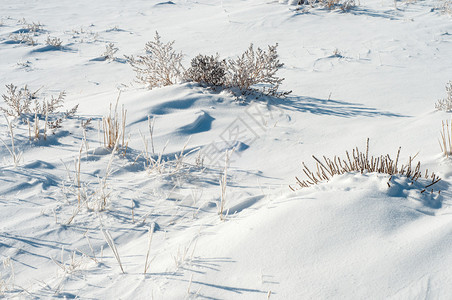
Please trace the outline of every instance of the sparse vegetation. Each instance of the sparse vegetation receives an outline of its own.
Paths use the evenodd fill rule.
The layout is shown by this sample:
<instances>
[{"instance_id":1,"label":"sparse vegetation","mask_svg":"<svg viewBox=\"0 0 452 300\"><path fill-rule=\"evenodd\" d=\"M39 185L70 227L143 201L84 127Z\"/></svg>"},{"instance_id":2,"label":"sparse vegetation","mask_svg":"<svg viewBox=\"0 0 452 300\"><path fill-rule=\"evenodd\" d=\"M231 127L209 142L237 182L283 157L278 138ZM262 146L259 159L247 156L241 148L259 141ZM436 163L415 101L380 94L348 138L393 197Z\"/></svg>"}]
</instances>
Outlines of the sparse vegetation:
<instances>
[{"instance_id":1,"label":"sparse vegetation","mask_svg":"<svg viewBox=\"0 0 452 300\"><path fill-rule=\"evenodd\" d=\"M15 142L14 133L13 127L11 123L5 115L5 118L8 126L11 142L11 146L8 146L6 142L1 139L0 139L7 149L10 154L11 158L13 162L14 166L18 166L22 156L22 152L18 151L15 146Z\"/></svg>"},{"instance_id":2,"label":"sparse vegetation","mask_svg":"<svg viewBox=\"0 0 452 300\"><path fill-rule=\"evenodd\" d=\"M60 38L56 37L52 37L48 36L46 40L46 45L48 45L57 48L61 48L62 44L62 40Z\"/></svg>"},{"instance_id":3,"label":"sparse vegetation","mask_svg":"<svg viewBox=\"0 0 452 300\"><path fill-rule=\"evenodd\" d=\"M6 86L6 94L3 94L2 97L5 103L10 109L6 109L2 107L0 109L1 111L10 116L21 116L22 114L31 113L31 105L33 101L37 100L38 96L39 89L33 92L29 90L27 84L22 88L18 89L18 87L12 84Z\"/></svg>"},{"instance_id":4,"label":"sparse vegetation","mask_svg":"<svg viewBox=\"0 0 452 300\"><path fill-rule=\"evenodd\" d=\"M440 99L435 103L435 107L437 110L448 111L452 111L452 80L446 84L446 98Z\"/></svg>"},{"instance_id":5,"label":"sparse vegetation","mask_svg":"<svg viewBox=\"0 0 452 300\"><path fill-rule=\"evenodd\" d=\"M240 91L243 94L251 92L260 92L267 95L279 97L284 97L291 92L279 92L280 85L284 79L276 76L277 71L283 67L283 63L280 62L277 50L278 43L268 47L267 51L258 48L255 50L253 44L241 55L234 59L224 60L220 60L218 54L214 56L202 55L200 54L191 60L191 66L184 72L184 68L181 63L182 59L182 53L176 53L173 47L174 41L164 44L157 32L154 41L148 42L145 47L146 55L140 55L137 59L132 56L126 57L137 75L138 81L147 85L150 89L174 84L182 79L189 81L197 82L209 86L220 86Z\"/></svg>"},{"instance_id":6,"label":"sparse vegetation","mask_svg":"<svg viewBox=\"0 0 452 300\"><path fill-rule=\"evenodd\" d=\"M20 32L16 34L12 34L9 36L11 40L18 43L23 44L34 46L37 44L37 40L36 40L32 37L34 36L32 33L28 32Z\"/></svg>"},{"instance_id":7,"label":"sparse vegetation","mask_svg":"<svg viewBox=\"0 0 452 300\"><path fill-rule=\"evenodd\" d=\"M399 168L398 163L401 148L399 148L395 161L391 158L389 154L376 157L369 157L369 139L367 139L366 153L360 152L357 146L354 150L353 148L351 157L348 151L346 153L347 159L342 159L336 156L332 159L323 156L323 162L313 155L313 157L316 162L316 167L313 173L303 161L302 165L304 174L308 177L304 180L300 180L297 176L296 178L299 188L304 188L321 183L321 182L330 180L333 176L351 172L387 174L392 177L398 175L407 177L413 183L423 176L420 167L420 162L413 165L413 158L409 157L407 164L403 165ZM429 188L441 180L435 173L429 174L426 170L425 175L426 179L430 178L432 182L424 186L420 193L424 192ZM290 186L292 190L296 189Z\"/></svg>"},{"instance_id":8,"label":"sparse vegetation","mask_svg":"<svg viewBox=\"0 0 452 300\"><path fill-rule=\"evenodd\" d=\"M29 134L30 140L32 139L39 140L41 136L40 131L41 129L39 125L40 120L44 120L44 129L43 136L45 140L47 137L47 129L52 129L54 133L56 129L61 128L62 121L72 116L77 112L78 105L75 106L70 110L63 113L58 110L63 107L64 99L66 95L64 91L59 93L57 97L51 95L49 102L44 98L40 99L39 90L33 91L30 90L26 84L23 88L19 88L13 84L11 84L6 86L6 94L3 94L2 97L7 107L7 108L0 107L0 111L11 117L17 117L28 124L29 128ZM33 119L33 134L31 134L31 126L30 119Z\"/></svg>"},{"instance_id":9,"label":"sparse vegetation","mask_svg":"<svg viewBox=\"0 0 452 300\"><path fill-rule=\"evenodd\" d=\"M356 4L355 0L299 0L297 4L299 5L303 5L308 6L313 8L316 7L325 8L331 10L336 9L340 9L343 11L347 11L351 9L356 6Z\"/></svg>"},{"instance_id":10,"label":"sparse vegetation","mask_svg":"<svg viewBox=\"0 0 452 300\"><path fill-rule=\"evenodd\" d=\"M279 87L284 79L276 76L277 71L282 68L284 64L279 61L277 50L278 43L273 46L268 46L268 51L265 51L259 48L255 51L252 43L247 50L240 56L235 59L228 60L228 66L229 86L238 88L243 92L250 91L254 91L256 86L261 86L264 93L273 96L284 96L288 94L279 92Z\"/></svg>"},{"instance_id":11,"label":"sparse vegetation","mask_svg":"<svg viewBox=\"0 0 452 300\"><path fill-rule=\"evenodd\" d=\"M116 47L115 47L114 43L109 43L105 46L106 48L106 49L102 55L106 60L114 60L115 58L115 53L120 49Z\"/></svg>"},{"instance_id":12,"label":"sparse vegetation","mask_svg":"<svg viewBox=\"0 0 452 300\"><path fill-rule=\"evenodd\" d=\"M200 54L192 59L190 68L186 72L184 76L185 80L190 81L197 82L209 86L221 86L225 85L226 81L226 73L227 65L225 60L220 60L218 54L215 56L210 56Z\"/></svg>"},{"instance_id":13,"label":"sparse vegetation","mask_svg":"<svg viewBox=\"0 0 452 300\"><path fill-rule=\"evenodd\" d=\"M439 144L442 152L444 156L449 157L452 153L452 121L449 121L445 120L447 121L442 121L442 125L441 138L439 141Z\"/></svg>"},{"instance_id":14,"label":"sparse vegetation","mask_svg":"<svg viewBox=\"0 0 452 300\"><path fill-rule=\"evenodd\" d=\"M184 69L181 63L183 57L181 53L178 53L173 49L174 41L163 43L157 31L154 38L154 41L149 41L145 46L145 54L141 55L136 58L132 56L126 58L134 70L137 74L137 80L142 83L146 84L151 89L157 87L166 86L174 84L180 80Z\"/></svg>"},{"instance_id":15,"label":"sparse vegetation","mask_svg":"<svg viewBox=\"0 0 452 300\"><path fill-rule=\"evenodd\" d=\"M118 112L118 104L120 95L119 93L115 106L114 111L112 110L112 106L110 103L110 111L108 116L102 118L102 122L103 128L104 140L103 138L105 148L112 149L119 145L121 141L123 148L125 145L125 129L126 115L127 111L122 106L121 115L121 120Z\"/></svg>"}]
</instances>

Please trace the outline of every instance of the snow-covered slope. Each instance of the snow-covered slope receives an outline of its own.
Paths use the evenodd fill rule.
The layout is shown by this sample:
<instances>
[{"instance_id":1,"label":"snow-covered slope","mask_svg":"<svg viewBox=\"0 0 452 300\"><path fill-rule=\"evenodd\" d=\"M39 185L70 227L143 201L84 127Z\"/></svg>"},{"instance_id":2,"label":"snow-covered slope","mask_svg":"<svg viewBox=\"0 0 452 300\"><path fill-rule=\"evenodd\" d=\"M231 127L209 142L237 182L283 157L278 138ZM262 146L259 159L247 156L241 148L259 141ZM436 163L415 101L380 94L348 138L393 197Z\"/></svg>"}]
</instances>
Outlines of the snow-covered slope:
<instances>
[{"instance_id":1,"label":"snow-covered slope","mask_svg":"<svg viewBox=\"0 0 452 300\"><path fill-rule=\"evenodd\" d=\"M22 120L12 118L15 148L24 154L16 167L9 152L11 141L6 119L0 117L0 138L6 143L0 147L0 258L0 297L29 299L50 298L111 299L309 299L342 298L447 299L451 296L452 234L452 161L442 156L438 142L442 121L450 118L449 113L434 110L436 100L445 97L444 85L452 78L452 25L450 15L441 13L436 1L381 1L365 0L348 12L290 5L291 1L230 0L114 1L26 1L0 3L0 94L7 94L6 84L26 85L48 99L65 90L64 112L79 104L77 114L62 121L62 126L44 140L29 140L29 126ZM213 91L190 82L149 90L135 81L135 74L123 55L143 55L144 44L154 38L155 30L184 54L184 66L197 54L218 54L226 60L244 52L251 43L261 48L277 43L280 60L285 64L278 74L286 79L280 88L293 91L287 98L251 97L244 103L227 90ZM421 168L442 178L433 191L421 192L428 179L412 183L403 176L353 172L294 192L295 176L303 177L302 162L315 169L311 155L333 157L357 146L363 151L370 137L370 155L395 155L401 146L400 163L406 163L410 156L422 162ZM126 111L124 146L113 152L104 146L101 120L117 102L119 115L123 106ZM35 46L14 42L14 36L34 22L44 26L32 36L37 42ZM101 58L109 42L119 49L113 61ZM46 46L47 36L61 38L62 48ZM218 215L222 197L226 216ZM225 156L229 156L229 165L225 175ZM149 157L159 161L154 166Z\"/></svg>"}]
</instances>

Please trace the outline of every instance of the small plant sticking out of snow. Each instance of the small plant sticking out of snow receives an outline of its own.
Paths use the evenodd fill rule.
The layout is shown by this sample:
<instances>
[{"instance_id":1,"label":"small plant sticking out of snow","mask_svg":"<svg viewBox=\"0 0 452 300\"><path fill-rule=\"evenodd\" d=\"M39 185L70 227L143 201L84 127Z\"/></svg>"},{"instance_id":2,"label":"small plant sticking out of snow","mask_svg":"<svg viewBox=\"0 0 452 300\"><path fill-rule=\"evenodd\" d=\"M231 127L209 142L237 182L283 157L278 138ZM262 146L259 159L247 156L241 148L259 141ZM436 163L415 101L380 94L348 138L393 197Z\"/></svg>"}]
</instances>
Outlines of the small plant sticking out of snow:
<instances>
[{"instance_id":1,"label":"small plant sticking out of snow","mask_svg":"<svg viewBox=\"0 0 452 300\"><path fill-rule=\"evenodd\" d=\"M442 99L440 99L436 102L435 107L437 110L448 111L452 111L452 80L446 84L446 98Z\"/></svg>"},{"instance_id":2,"label":"small plant sticking out of snow","mask_svg":"<svg viewBox=\"0 0 452 300\"><path fill-rule=\"evenodd\" d=\"M147 85L150 89L174 84L181 79L181 75L184 69L181 63L182 59L182 54L176 52L173 48L174 41L163 43L157 31L153 41L146 42L145 49L146 53L136 58L132 56L126 58L136 73L138 81Z\"/></svg>"},{"instance_id":3,"label":"small plant sticking out of snow","mask_svg":"<svg viewBox=\"0 0 452 300\"><path fill-rule=\"evenodd\" d=\"M56 37L52 37L48 36L46 40L46 45L48 45L57 48L61 48L62 44L62 40L60 38Z\"/></svg>"},{"instance_id":4,"label":"small plant sticking out of snow","mask_svg":"<svg viewBox=\"0 0 452 300\"><path fill-rule=\"evenodd\" d=\"M7 107L8 108L0 108L0 111L11 117L18 117L28 124L29 128L29 135L30 139L40 140L41 135L40 120L44 120L43 138L47 139L47 130L51 129L54 131L60 127L63 120L73 116L77 112L78 104L66 113L62 113L58 110L63 106L64 100L66 95L64 91L59 93L57 97L51 96L50 100L40 99L38 94L39 90L33 91L30 90L26 84L23 88L19 88L13 84L11 84L6 86L7 92L2 97ZM32 125L29 119L34 120Z\"/></svg>"},{"instance_id":5,"label":"small plant sticking out of snow","mask_svg":"<svg viewBox=\"0 0 452 300\"><path fill-rule=\"evenodd\" d=\"M31 32L35 33L43 31L43 29L44 25L40 23L41 22L35 23L36 22L29 23L25 21L24 25L26 26L25 30L29 32Z\"/></svg>"},{"instance_id":6,"label":"small plant sticking out of snow","mask_svg":"<svg viewBox=\"0 0 452 300\"><path fill-rule=\"evenodd\" d=\"M192 59L190 68L186 72L184 77L187 81L191 81L200 83L209 86L224 86L226 79L226 69L227 65L225 60L219 61L219 55L213 56L209 56L200 54Z\"/></svg>"},{"instance_id":7,"label":"small plant sticking out of snow","mask_svg":"<svg viewBox=\"0 0 452 300\"><path fill-rule=\"evenodd\" d=\"M10 37L12 41L23 44L31 45L33 46L37 44L37 42L33 37L37 35L41 32L43 31L43 26L40 22L36 23L32 22L33 23L29 23L24 19L23 19L19 21L19 24L22 24L23 26L20 30L16 31L17 33L10 34L9 38Z\"/></svg>"},{"instance_id":8,"label":"small plant sticking out of snow","mask_svg":"<svg viewBox=\"0 0 452 300\"><path fill-rule=\"evenodd\" d=\"M312 172L303 161L303 171L308 179L302 180L295 176L297 183L300 188L305 188L325 181L329 181L333 176L352 172L369 173L374 173L387 174L391 176L399 175L407 177L413 183L423 176L420 169L420 161L413 166L413 160L410 156L407 164L398 168L398 162L401 148L399 148L395 162L389 155L374 157L369 157L369 139L367 139L367 145L365 153L360 152L358 148L353 149L351 158L348 150L346 153L347 159L342 159L336 156L332 159L323 156L323 162L313 155L313 157L316 162L316 171ZM441 180L434 172L430 176L426 170L425 175L426 180L429 178L433 181L422 188L421 193L425 192L429 188ZM293 191L295 189L290 186Z\"/></svg>"},{"instance_id":9,"label":"small plant sticking out of snow","mask_svg":"<svg viewBox=\"0 0 452 300\"><path fill-rule=\"evenodd\" d=\"M10 35L11 40L17 43L29 45L34 46L37 44L37 39L36 41L33 37L33 34L29 32L18 32L20 33Z\"/></svg>"},{"instance_id":10,"label":"small plant sticking out of snow","mask_svg":"<svg viewBox=\"0 0 452 300\"><path fill-rule=\"evenodd\" d=\"M442 121L442 123L441 140L439 140L439 144L442 152L444 156L449 157L452 153L452 121L448 122L450 121Z\"/></svg>"},{"instance_id":11,"label":"small plant sticking out of snow","mask_svg":"<svg viewBox=\"0 0 452 300\"><path fill-rule=\"evenodd\" d=\"M106 49L105 51L102 55L105 59L111 61L115 60L115 56L114 58L115 53L119 50L117 47L115 47L114 43L109 43L106 45Z\"/></svg>"},{"instance_id":12,"label":"small plant sticking out of snow","mask_svg":"<svg viewBox=\"0 0 452 300\"><path fill-rule=\"evenodd\" d=\"M5 115L5 117L8 127L10 135L11 142L11 146L8 146L7 143L0 138L0 140L5 146L10 154L11 158L13 162L14 166L18 166L22 156L22 152L18 151L15 146L14 139L15 141L13 127L11 123Z\"/></svg>"},{"instance_id":13,"label":"small plant sticking out of snow","mask_svg":"<svg viewBox=\"0 0 452 300\"><path fill-rule=\"evenodd\" d=\"M283 96L289 94L278 92L279 87L284 79L276 76L276 73L284 64L279 61L277 50L278 43L273 46L268 45L268 51L265 51L259 48L255 51L252 43L247 50L240 56L234 60L229 60L228 65L229 86L239 88L242 92L253 90L253 86L262 85L264 94L275 96Z\"/></svg>"},{"instance_id":14,"label":"small plant sticking out of snow","mask_svg":"<svg viewBox=\"0 0 452 300\"><path fill-rule=\"evenodd\" d=\"M120 95L119 93L114 110L113 112L111 103L110 106L110 112L108 116L102 118L103 129L104 135L104 147L110 149L114 149L121 141L123 147L127 147L125 144L125 129L126 115L127 111L122 106L121 116L121 120L118 112L118 104Z\"/></svg>"},{"instance_id":15,"label":"small plant sticking out of snow","mask_svg":"<svg viewBox=\"0 0 452 300\"><path fill-rule=\"evenodd\" d=\"M29 90L27 84L22 88L18 89L18 87L12 84L6 86L6 90L7 88L6 94L3 94L2 97L5 103L9 108L5 109L6 108L0 108L0 110L10 116L20 116L25 113L31 113L31 107L32 102L38 98L37 94L39 90L33 92Z\"/></svg>"}]
</instances>

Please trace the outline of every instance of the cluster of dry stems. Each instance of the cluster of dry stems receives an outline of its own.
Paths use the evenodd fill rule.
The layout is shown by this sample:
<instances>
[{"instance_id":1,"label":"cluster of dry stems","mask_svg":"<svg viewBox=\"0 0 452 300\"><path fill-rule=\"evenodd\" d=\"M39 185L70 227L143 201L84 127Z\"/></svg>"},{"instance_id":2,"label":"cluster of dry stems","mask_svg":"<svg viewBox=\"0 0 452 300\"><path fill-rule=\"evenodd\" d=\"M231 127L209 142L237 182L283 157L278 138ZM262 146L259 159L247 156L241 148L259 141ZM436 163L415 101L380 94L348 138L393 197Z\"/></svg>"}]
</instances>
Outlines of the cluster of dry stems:
<instances>
[{"instance_id":1,"label":"cluster of dry stems","mask_svg":"<svg viewBox=\"0 0 452 300\"><path fill-rule=\"evenodd\" d=\"M304 188L330 180L333 176L351 172L370 173L378 173L392 175L399 175L404 176L413 182L416 181L423 176L420 167L420 161L413 166L413 158L409 157L408 163L399 168L398 163L401 148L399 148L395 161L388 155L376 157L369 157L369 139L367 139L366 152L360 152L357 146L353 151L351 156L347 150L346 153L347 159L342 159L336 156L332 159L323 156L323 162L313 155L313 157L316 162L316 169L313 173L303 161L302 165L304 174L309 178L303 181L296 177L297 183L300 188ZM426 170L424 175L426 179L428 178L433 179L431 183L426 185L421 191L422 193L441 180L435 173L428 174L428 170ZM290 189L295 190L291 185Z\"/></svg>"}]
</instances>

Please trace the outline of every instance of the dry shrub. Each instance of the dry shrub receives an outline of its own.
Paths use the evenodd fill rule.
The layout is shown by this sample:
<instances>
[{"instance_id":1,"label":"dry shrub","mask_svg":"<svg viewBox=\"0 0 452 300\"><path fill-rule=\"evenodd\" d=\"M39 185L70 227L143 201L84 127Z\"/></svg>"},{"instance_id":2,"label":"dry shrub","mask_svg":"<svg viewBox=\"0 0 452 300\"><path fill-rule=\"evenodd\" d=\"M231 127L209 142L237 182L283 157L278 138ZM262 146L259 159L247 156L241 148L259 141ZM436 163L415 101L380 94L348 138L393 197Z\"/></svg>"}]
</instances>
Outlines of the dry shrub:
<instances>
[{"instance_id":1,"label":"dry shrub","mask_svg":"<svg viewBox=\"0 0 452 300\"><path fill-rule=\"evenodd\" d=\"M356 4L355 0L302 0L298 1L299 6L300 5L308 5L312 7L320 7L325 8L331 10L336 9L340 9L344 11L347 11L356 6Z\"/></svg>"},{"instance_id":2,"label":"dry shrub","mask_svg":"<svg viewBox=\"0 0 452 300\"><path fill-rule=\"evenodd\" d=\"M48 36L46 40L46 45L48 45L57 48L61 48L62 44L62 40L60 38L56 37L52 37Z\"/></svg>"},{"instance_id":3,"label":"dry shrub","mask_svg":"<svg viewBox=\"0 0 452 300\"><path fill-rule=\"evenodd\" d=\"M209 86L224 86L226 79L226 70L227 66L225 60L219 60L219 55L213 56L209 56L200 54L191 60L191 65L184 75L184 80L196 82Z\"/></svg>"},{"instance_id":4,"label":"dry shrub","mask_svg":"<svg viewBox=\"0 0 452 300\"><path fill-rule=\"evenodd\" d=\"M35 35L29 32L20 32L16 34L11 34L9 37L15 42L22 44L24 44L34 46L37 44L37 40L32 37Z\"/></svg>"},{"instance_id":5,"label":"dry shrub","mask_svg":"<svg viewBox=\"0 0 452 300\"><path fill-rule=\"evenodd\" d=\"M435 107L438 110L447 111L451 111L452 109L452 80L446 84L446 98L442 99L440 99L436 102Z\"/></svg>"},{"instance_id":6,"label":"dry shrub","mask_svg":"<svg viewBox=\"0 0 452 300\"><path fill-rule=\"evenodd\" d=\"M174 41L164 44L161 39L157 31L154 40L147 43L145 47L146 54L136 57L131 56L126 58L136 73L138 81L147 85L150 89L163 86L171 85L182 79L189 81L197 82L209 86L219 86L227 88L238 89L243 94L247 92L261 92L267 95L281 97L288 95L291 92L278 92L280 85L284 79L276 76L277 71L283 67L283 63L280 62L277 50L278 44L268 46L268 50L266 51L260 48L254 49L253 44L241 55L235 59L225 60L220 60L218 54L209 56L200 54L191 60L191 65L186 72L181 64L182 58L182 54L176 52L173 48Z\"/></svg>"},{"instance_id":7,"label":"dry shrub","mask_svg":"<svg viewBox=\"0 0 452 300\"><path fill-rule=\"evenodd\" d=\"M115 47L114 43L109 43L106 45L106 49L105 52L101 55L107 60L115 60L115 56L114 56L119 49L120 48Z\"/></svg>"},{"instance_id":8,"label":"dry shrub","mask_svg":"<svg viewBox=\"0 0 452 300\"><path fill-rule=\"evenodd\" d=\"M63 107L64 100L66 95L64 91L59 93L57 97L52 95L49 101L45 98L40 99L39 90L33 91L30 90L26 84L23 88L19 88L13 84L11 84L6 86L6 94L3 94L2 97L7 107L5 108L1 107L0 111L9 116L18 117L28 124L29 128L29 138L32 139L39 140L41 136L40 120L44 120L43 138L47 139L47 130L52 129L55 133L55 130L61 127L61 123L66 119L73 116L76 112L78 108L78 104L70 110L63 113L58 110ZM30 119L33 120L33 135L31 131L32 131Z\"/></svg>"},{"instance_id":9,"label":"dry shrub","mask_svg":"<svg viewBox=\"0 0 452 300\"><path fill-rule=\"evenodd\" d=\"M280 95L278 91L280 85L284 79L276 76L276 73L284 64L280 62L278 53L277 52L278 43L273 46L268 45L268 51L265 51L259 48L255 51L252 43L247 50L243 54L236 58L228 61L228 67L229 85L232 87L236 87L243 91L248 91L252 90L253 86L261 85L265 94L276 96Z\"/></svg>"},{"instance_id":10,"label":"dry shrub","mask_svg":"<svg viewBox=\"0 0 452 300\"><path fill-rule=\"evenodd\" d=\"M2 97L4 101L8 108L0 108L2 112L10 116L20 116L25 113L31 113L31 104L38 98L37 94L39 90L33 92L29 90L27 84L22 88L17 88L19 87L12 84L6 86L6 94L3 94Z\"/></svg>"},{"instance_id":11,"label":"dry shrub","mask_svg":"<svg viewBox=\"0 0 452 300\"><path fill-rule=\"evenodd\" d=\"M151 89L157 87L166 86L174 84L181 79L181 75L184 69L181 63L182 59L182 54L176 52L173 48L174 40L165 44L162 41L160 36L157 31L153 41L149 41L145 46L146 53L135 58L134 56L126 57L128 61L137 75L137 80L147 85Z\"/></svg>"}]
</instances>

